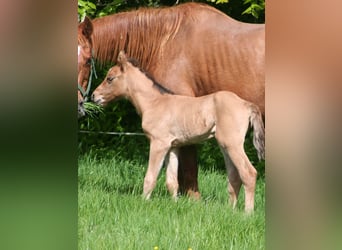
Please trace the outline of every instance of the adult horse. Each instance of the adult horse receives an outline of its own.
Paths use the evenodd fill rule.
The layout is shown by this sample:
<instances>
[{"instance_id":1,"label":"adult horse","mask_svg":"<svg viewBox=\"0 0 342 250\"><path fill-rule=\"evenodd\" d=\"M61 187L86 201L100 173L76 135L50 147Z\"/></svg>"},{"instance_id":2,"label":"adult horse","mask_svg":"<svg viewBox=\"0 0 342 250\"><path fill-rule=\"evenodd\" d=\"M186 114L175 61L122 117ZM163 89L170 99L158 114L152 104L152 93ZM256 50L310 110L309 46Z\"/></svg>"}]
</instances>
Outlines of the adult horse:
<instances>
[{"instance_id":1,"label":"adult horse","mask_svg":"<svg viewBox=\"0 0 342 250\"><path fill-rule=\"evenodd\" d=\"M162 82L167 88L180 95L201 96L221 90L228 90L234 92L242 98L258 105L263 115L265 110L264 100L265 96L264 58L265 54L265 26L261 24L249 24L236 21L214 8L204 4L192 3L187 3L176 6L165 8L142 8L134 11L124 12L92 20L86 19L79 26L79 61L85 57L84 63L92 57L100 63L116 61L119 51L124 50L130 57L134 57L140 62L142 67L152 74L157 81ZM179 157L179 181L180 189L195 197L199 197L197 178L198 169L196 159L196 148L192 146L180 148ZM86 69L81 72L79 67L79 81L87 82L91 69L89 61ZM92 53L86 50L92 45Z\"/></svg>"}]
</instances>

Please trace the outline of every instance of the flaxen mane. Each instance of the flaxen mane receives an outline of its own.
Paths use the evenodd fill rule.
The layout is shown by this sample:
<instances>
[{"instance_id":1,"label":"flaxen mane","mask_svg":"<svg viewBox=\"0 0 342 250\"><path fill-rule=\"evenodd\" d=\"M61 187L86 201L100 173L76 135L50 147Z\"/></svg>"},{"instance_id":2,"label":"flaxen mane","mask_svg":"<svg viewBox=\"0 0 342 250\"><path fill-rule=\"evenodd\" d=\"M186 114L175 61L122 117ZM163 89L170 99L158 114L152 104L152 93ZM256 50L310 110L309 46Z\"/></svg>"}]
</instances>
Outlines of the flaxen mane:
<instances>
[{"instance_id":1,"label":"flaxen mane","mask_svg":"<svg viewBox=\"0 0 342 250\"><path fill-rule=\"evenodd\" d=\"M98 47L94 47L94 56L100 63L111 62L115 62L119 51L124 50L128 55L137 59L142 64L143 68L149 68L154 57L163 53L163 46L174 38L187 20L192 17L191 6L187 5L182 5L171 8L141 8L135 11L125 12L92 20L95 27L93 36L94 44L102 44ZM112 48L115 43L116 47L112 49L108 48Z\"/></svg>"}]
</instances>

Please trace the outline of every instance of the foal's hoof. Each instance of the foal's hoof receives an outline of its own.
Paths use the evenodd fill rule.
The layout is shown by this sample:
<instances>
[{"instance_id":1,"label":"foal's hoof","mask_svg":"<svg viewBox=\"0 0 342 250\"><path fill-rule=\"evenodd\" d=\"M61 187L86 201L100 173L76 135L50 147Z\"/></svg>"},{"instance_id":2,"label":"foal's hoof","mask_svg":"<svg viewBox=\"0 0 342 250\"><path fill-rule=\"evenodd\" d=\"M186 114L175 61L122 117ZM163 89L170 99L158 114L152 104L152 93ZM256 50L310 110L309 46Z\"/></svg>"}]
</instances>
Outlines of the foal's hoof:
<instances>
[{"instance_id":1,"label":"foal's hoof","mask_svg":"<svg viewBox=\"0 0 342 250\"><path fill-rule=\"evenodd\" d=\"M147 194L143 194L141 195L142 199L147 201L150 200L151 194L145 195Z\"/></svg>"},{"instance_id":2,"label":"foal's hoof","mask_svg":"<svg viewBox=\"0 0 342 250\"><path fill-rule=\"evenodd\" d=\"M251 210L245 210L245 214L246 216L250 216L254 214L254 210L253 209Z\"/></svg>"},{"instance_id":3,"label":"foal's hoof","mask_svg":"<svg viewBox=\"0 0 342 250\"><path fill-rule=\"evenodd\" d=\"M175 194L171 196L173 201L176 202L178 201L179 197L178 193L176 194Z\"/></svg>"}]
</instances>

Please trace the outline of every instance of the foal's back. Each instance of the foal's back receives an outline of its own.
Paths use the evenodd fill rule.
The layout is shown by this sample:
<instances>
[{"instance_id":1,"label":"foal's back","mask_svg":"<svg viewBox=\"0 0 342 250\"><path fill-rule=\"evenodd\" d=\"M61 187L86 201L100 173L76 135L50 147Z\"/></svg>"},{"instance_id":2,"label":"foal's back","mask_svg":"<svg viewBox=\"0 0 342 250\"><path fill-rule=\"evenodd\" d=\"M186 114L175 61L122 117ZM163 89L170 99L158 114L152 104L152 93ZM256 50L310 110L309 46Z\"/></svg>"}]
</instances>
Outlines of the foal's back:
<instances>
[{"instance_id":1,"label":"foal's back","mask_svg":"<svg viewBox=\"0 0 342 250\"><path fill-rule=\"evenodd\" d=\"M166 140L172 140L172 145L175 146L198 143L215 136L222 137L240 138L243 140L248 127L250 113L249 102L242 99L232 92L226 91L220 91L212 94L199 97L194 97L175 95L164 95L160 94L158 105L152 109L143 116L143 124L144 130L150 130L153 125L153 133L157 133L159 138L166 137Z\"/></svg>"}]
</instances>

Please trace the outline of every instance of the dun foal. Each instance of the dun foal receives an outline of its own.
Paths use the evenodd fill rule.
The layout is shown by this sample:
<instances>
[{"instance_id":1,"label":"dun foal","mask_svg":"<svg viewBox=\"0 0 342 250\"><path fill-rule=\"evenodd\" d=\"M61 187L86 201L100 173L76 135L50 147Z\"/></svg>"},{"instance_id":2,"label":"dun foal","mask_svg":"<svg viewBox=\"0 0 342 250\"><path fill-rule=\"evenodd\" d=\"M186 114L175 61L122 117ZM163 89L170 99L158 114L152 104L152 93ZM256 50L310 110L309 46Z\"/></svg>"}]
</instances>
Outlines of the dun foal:
<instances>
[{"instance_id":1,"label":"dun foal","mask_svg":"<svg viewBox=\"0 0 342 250\"><path fill-rule=\"evenodd\" d=\"M173 197L177 198L178 188L177 174L178 168L178 147L189 144L194 144L215 137L223 153L228 176L228 190L231 203L235 208L241 185L244 184L245 190L245 212L251 212L254 208L254 196L257 172L248 159L243 148L245 136L250 122L254 129L254 145L257 150L259 159L264 158L264 127L259 108L255 105L240 98L231 92L223 91L200 97L193 97L174 95L157 83L137 66L132 60L128 60L124 52L120 52L118 58L118 65L111 68L107 74L106 78L93 93L92 97L95 102L101 105L105 105L109 102L121 98L126 98L132 102L142 119L142 127L145 134L150 140L150 150L148 168L144 181L143 194L148 200L156 184L157 177L165 159L166 162L166 186Z\"/></svg>"}]
</instances>

